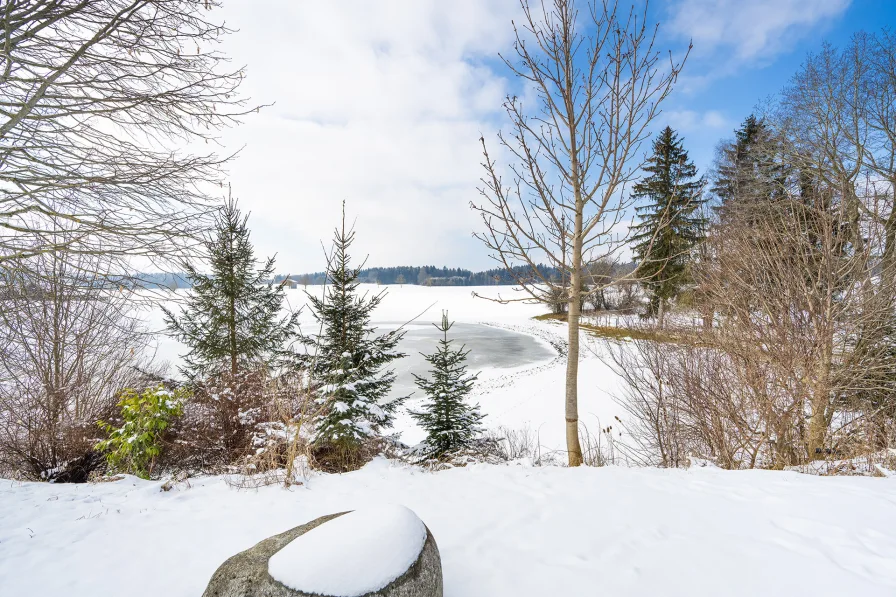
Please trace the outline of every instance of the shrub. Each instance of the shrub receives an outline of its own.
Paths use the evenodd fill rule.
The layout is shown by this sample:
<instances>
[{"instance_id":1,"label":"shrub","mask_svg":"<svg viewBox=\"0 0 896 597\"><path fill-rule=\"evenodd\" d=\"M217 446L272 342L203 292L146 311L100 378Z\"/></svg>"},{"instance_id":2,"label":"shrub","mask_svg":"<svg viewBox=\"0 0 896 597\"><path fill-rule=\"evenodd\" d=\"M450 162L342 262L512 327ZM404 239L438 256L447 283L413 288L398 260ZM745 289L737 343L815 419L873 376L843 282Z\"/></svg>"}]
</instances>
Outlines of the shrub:
<instances>
[{"instance_id":1,"label":"shrub","mask_svg":"<svg viewBox=\"0 0 896 597\"><path fill-rule=\"evenodd\" d=\"M111 423L99 421L98 425L108 434L108 438L97 443L96 449L105 453L111 469L132 473L143 478L149 478L155 462L161 451L161 440L172 419L182 414L182 403L185 393L181 390L170 391L161 386L149 388L140 393L133 389L125 389L118 404L121 410L121 426L117 427Z\"/></svg>"}]
</instances>

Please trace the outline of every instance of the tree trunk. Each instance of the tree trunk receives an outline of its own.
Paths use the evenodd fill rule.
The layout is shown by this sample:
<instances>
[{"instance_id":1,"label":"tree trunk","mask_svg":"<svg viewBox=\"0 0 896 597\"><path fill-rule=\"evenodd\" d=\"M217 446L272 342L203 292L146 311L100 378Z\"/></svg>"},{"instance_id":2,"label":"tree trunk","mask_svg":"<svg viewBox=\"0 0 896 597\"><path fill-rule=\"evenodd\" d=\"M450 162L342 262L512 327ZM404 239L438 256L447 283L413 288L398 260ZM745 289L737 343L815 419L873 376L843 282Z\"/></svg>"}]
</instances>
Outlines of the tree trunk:
<instances>
[{"instance_id":1,"label":"tree trunk","mask_svg":"<svg viewBox=\"0 0 896 597\"><path fill-rule=\"evenodd\" d=\"M808 443L808 461L824 458L823 450L827 426L824 405L818 404L819 400L813 400L812 409L812 413L809 424Z\"/></svg>"},{"instance_id":2,"label":"tree trunk","mask_svg":"<svg viewBox=\"0 0 896 597\"><path fill-rule=\"evenodd\" d=\"M578 431L577 386L579 357L579 326L581 275L581 241L580 234L576 234L573 251L573 263L568 305L568 347L566 378L565 406L566 428L566 436L568 456L568 465L572 467L581 465L583 461ZM581 229L581 215L577 215L576 229L578 233Z\"/></svg>"},{"instance_id":3,"label":"tree trunk","mask_svg":"<svg viewBox=\"0 0 896 597\"><path fill-rule=\"evenodd\" d=\"M702 315L702 322L704 329L709 330L713 329L714 310L709 308L705 308Z\"/></svg>"},{"instance_id":4,"label":"tree trunk","mask_svg":"<svg viewBox=\"0 0 896 597\"><path fill-rule=\"evenodd\" d=\"M665 299L660 298L658 302L658 324L660 329L664 328L665 304Z\"/></svg>"},{"instance_id":5,"label":"tree trunk","mask_svg":"<svg viewBox=\"0 0 896 597\"><path fill-rule=\"evenodd\" d=\"M569 349L567 359L565 403L566 431L566 436L569 466L580 466L583 461L578 431L577 387L579 352L579 306L577 298L569 302L568 325L568 334Z\"/></svg>"},{"instance_id":6,"label":"tree trunk","mask_svg":"<svg viewBox=\"0 0 896 597\"><path fill-rule=\"evenodd\" d=\"M231 296L230 299L230 323L229 337L231 357L231 374L235 376L238 370L237 351L236 324L236 320L235 297Z\"/></svg>"}]
</instances>

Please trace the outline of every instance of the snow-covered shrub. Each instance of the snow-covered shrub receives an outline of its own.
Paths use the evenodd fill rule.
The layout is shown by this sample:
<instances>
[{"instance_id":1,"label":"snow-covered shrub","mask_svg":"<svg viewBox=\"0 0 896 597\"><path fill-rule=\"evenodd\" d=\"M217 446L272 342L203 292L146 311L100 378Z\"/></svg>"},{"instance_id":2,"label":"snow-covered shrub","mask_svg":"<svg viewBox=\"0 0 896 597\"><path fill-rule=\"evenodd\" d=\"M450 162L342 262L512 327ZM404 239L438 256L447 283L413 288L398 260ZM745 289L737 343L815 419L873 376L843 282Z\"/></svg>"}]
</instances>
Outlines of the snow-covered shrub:
<instances>
[{"instance_id":1,"label":"snow-covered shrub","mask_svg":"<svg viewBox=\"0 0 896 597\"><path fill-rule=\"evenodd\" d=\"M527 425L520 428L513 428L502 426L495 429L488 429L481 438L474 443L470 450L483 456L485 461L490 462L495 458L500 462L528 461L537 466L555 463L554 454L543 453L539 433Z\"/></svg>"},{"instance_id":2,"label":"snow-covered shrub","mask_svg":"<svg viewBox=\"0 0 896 597\"><path fill-rule=\"evenodd\" d=\"M140 393L132 389L125 390L119 402L121 421L118 425L108 422L97 422L101 429L108 434L108 438L96 443L96 449L105 453L109 464L112 469L137 475L144 478L149 478L162 448L162 436L169 427L173 418L182 415L182 404L185 394L182 390L172 392L159 385L159 387L147 389Z\"/></svg>"},{"instance_id":3,"label":"snow-covered shrub","mask_svg":"<svg viewBox=\"0 0 896 597\"><path fill-rule=\"evenodd\" d=\"M174 429L177 459L171 465L195 472L212 472L236 463L253 452L253 437L256 431L256 426L269 420L267 386L270 380L264 370L242 371L235 375L228 373L215 374L193 383L191 399L184 404L184 415Z\"/></svg>"},{"instance_id":4,"label":"snow-covered shrub","mask_svg":"<svg viewBox=\"0 0 896 597\"><path fill-rule=\"evenodd\" d=\"M308 456L308 445L313 432L312 422L319 408L311 399L304 376L296 372L272 377L265 369L232 374L222 373L193 384L191 397L184 405L184 413L174 425L163 464L166 469L197 473L237 472L243 475L254 475L288 467L299 456Z\"/></svg>"}]
</instances>

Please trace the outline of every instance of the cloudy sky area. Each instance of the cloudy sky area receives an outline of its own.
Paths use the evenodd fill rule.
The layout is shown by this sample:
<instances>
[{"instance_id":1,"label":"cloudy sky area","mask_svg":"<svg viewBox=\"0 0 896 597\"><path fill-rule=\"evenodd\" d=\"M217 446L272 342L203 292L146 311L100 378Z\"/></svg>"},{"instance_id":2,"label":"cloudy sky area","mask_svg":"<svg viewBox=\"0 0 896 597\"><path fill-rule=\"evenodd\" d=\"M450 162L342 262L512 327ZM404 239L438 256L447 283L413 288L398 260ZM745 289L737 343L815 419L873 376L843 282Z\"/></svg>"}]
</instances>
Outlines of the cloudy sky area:
<instances>
[{"instance_id":1,"label":"cloudy sky area","mask_svg":"<svg viewBox=\"0 0 896 597\"><path fill-rule=\"evenodd\" d=\"M244 90L257 103L274 103L225 136L228 147L246 146L230 170L233 191L250 214L258 255L278 254L278 271L296 273L323 269L321 242L328 243L344 199L350 216L357 219L357 255L369 255L368 265L442 265L483 269L493 266L482 246L470 235L479 225L470 208L481 173L479 135L494 142L496 132L506 123L500 103L506 94L521 90L497 56L512 50L511 20L519 14L518 0L230 0L221 12L229 25L240 30L225 43L224 51L249 68ZM714 148L755 106L782 87L809 51L817 50L824 39L838 45L859 29L873 30L895 21L896 1L877 0L653 0L649 17L660 23L660 48L680 52L692 38L695 46L682 77L657 124L678 129L701 172L711 165Z\"/></svg>"}]
</instances>

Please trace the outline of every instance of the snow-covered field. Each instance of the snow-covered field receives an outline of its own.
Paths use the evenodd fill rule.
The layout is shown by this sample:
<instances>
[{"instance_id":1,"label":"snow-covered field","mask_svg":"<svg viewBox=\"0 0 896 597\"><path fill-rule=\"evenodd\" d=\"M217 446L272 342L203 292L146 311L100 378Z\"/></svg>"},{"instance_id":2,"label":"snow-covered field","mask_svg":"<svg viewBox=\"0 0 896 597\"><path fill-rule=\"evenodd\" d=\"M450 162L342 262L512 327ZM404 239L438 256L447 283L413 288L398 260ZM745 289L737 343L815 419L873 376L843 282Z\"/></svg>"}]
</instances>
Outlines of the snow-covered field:
<instances>
[{"instance_id":1,"label":"snow-covered field","mask_svg":"<svg viewBox=\"0 0 896 597\"><path fill-rule=\"evenodd\" d=\"M430 344L414 337L441 319L442 309L459 325L451 336L475 351L469 357L470 370L481 372L474 396L487 416L484 425L492 428L504 426L516 429L528 427L538 438L545 452L565 448L565 431L563 394L565 375L565 360L556 357L565 346L566 327L557 323L536 321L531 318L545 312L545 306L528 302L501 303L473 296L474 292L489 299L520 299L526 296L508 286L465 287L384 286L365 284L359 290L372 295L386 289L386 296L374 316L374 324L388 330L410 321L408 339L400 348L413 356L393 363L399 375L397 394L415 390L410 372L423 373L425 363L417 351L432 352L436 344L434 335ZM618 389L618 377L588 350L583 350L584 365L580 369L580 419L593 433L624 413L611 397ZM302 288L286 290L289 308L303 312L300 320L303 328L313 332L314 320ZM398 415L395 428L404 442L414 445L425 437L410 416ZM160 337L156 357L176 365L183 347L170 338ZM147 314L152 329L161 330L163 326L160 310ZM323 286L309 286L307 292L319 296L323 291ZM407 405L416 406L414 399ZM177 310L173 302L168 307Z\"/></svg>"},{"instance_id":2,"label":"snow-covered field","mask_svg":"<svg viewBox=\"0 0 896 597\"><path fill-rule=\"evenodd\" d=\"M228 557L269 536L325 514L367 506L401 504L415 511L434 533L442 556L446 597L512 597L556 595L669 596L896 595L896 479L817 477L793 472L641 469L617 467L568 469L521 464L468 466L434 473L379 459L357 472L341 475L313 475L304 487L236 490L219 477L192 479L163 492L160 483L131 478L93 485L56 485L0 481L0 595L90 597L111 595L183 597L200 595L214 570ZM563 446L563 358L528 358L525 349L519 349L521 362L485 363L476 396L491 426L532 427L546 449ZM424 311L417 325L438 320L442 308L462 324L496 326L532 337L539 346L563 348L563 326L531 320L541 306L523 304L499 305L471 297L471 288L392 287L376 319L381 322L404 322ZM580 416L592 429L621 410L610 398L620 383L601 361L587 352L580 367ZM513 295L507 287L478 289L481 293ZM294 308L302 301L302 292L289 292ZM401 419L402 432L412 437L412 423ZM176 355L177 347L170 344L159 349Z\"/></svg>"},{"instance_id":3,"label":"snow-covered field","mask_svg":"<svg viewBox=\"0 0 896 597\"><path fill-rule=\"evenodd\" d=\"M158 483L129 478L113 483L73 486L3 482L0 493L0 594L11 597L40 596L90 597L124 595L131 597L197 597L222 560L266 537L326 514L368 505L395 503L410 507L430 527L438 543L443 563L446 597L505 597L582 595L715 597L832 596L891 596L896 594L896 483L892 479L817 477L788 472L727 472L716 469L652 470L610 467L602 469L480 465L431 474L378 459L358 473L312 477L307 488L234 490L219 478L197 479L164 493Z\"/></svg>"}]
</instances>

